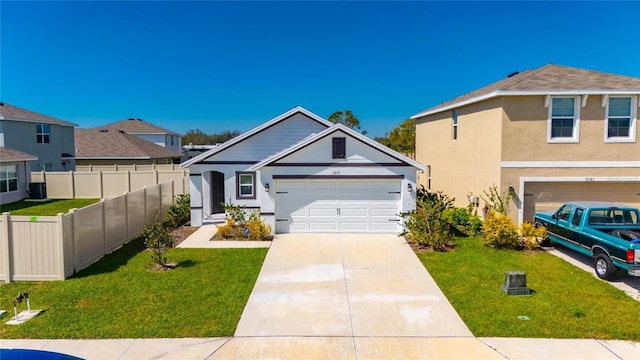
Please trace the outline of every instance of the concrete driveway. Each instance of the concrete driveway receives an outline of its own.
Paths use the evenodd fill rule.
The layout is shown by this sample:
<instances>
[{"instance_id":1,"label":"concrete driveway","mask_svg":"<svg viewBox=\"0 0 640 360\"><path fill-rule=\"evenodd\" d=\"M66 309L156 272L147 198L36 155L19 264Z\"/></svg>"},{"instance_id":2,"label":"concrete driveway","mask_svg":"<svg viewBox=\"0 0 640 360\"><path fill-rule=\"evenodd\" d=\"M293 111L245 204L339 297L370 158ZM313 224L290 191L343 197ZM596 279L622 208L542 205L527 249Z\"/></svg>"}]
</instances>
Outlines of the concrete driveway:
<instances>
[{"instance_id":1,"label":"concrete driveway","mask_svg":"<svg viewBox=\"0 0 640 360\"><path fill-rule=\"evenodd\" d=\"M274 240L236 330L235 337L294 336L349 337L469 337L473 336L404 240L394 235L365 234L288 234L277 236Z\"/></svg>"}]
</instances>

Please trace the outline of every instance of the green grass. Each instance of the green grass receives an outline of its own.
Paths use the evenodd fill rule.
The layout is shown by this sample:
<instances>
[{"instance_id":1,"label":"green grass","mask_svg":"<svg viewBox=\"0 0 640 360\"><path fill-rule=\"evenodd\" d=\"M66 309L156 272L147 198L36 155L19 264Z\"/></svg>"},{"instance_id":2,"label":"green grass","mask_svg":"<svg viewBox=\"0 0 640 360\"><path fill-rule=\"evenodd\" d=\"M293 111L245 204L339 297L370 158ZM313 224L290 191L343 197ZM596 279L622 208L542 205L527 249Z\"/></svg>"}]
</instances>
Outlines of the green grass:
<instances>
[{"instance_id":1,"label":"green grass","mask_svg":"<svg viewBox=\"0 0 640 360\"><path fill-rule=\"evenodd\" d=\"M4 204L0 206L0 212L9 212L13 215L40 216L54 216L60 213L66 213L73 208L82 208L100 201L99 199L55 199L47 202L37 202L21 201L8 204Z\"/></svg>"},{"instance_id":2,"label":"green grass","mask_svg":"<svg viewBox=\"0 0 640 360\"><path fill-rule=\"evenodd\" d=\"M572 338L618 339L640 341L640 328L635 324L640 316L640 303L609 284L595 278L592 274L579 269L557 257L543 251L529 252L509 250L497 250L484 246L481 240L473 238L458 238L456 250L446 253L418 253L417 255L474 335L480 337ZM508 271L522 271L526 272L527 286L535 292L532 296L508 296L500 288L504 281L504 274ZM517 316L528 316L530 320L519 320Z\"/></svg>"},{"instance_id":3,"label":"green grass","mask_svg":"<svg viewBox=\"0 0 640 360\"><path fill-rule=\"evenodd\" d=\"M257 277L268 249L171 249L168 254L168 261L178 263L177 268L166 271L152 271L147 268L152 263L149 251L141 251L144 246L141 239L137 239L66 281L42 282L16 282L0 285L0 308L10 311L0 324L0 338L52 338L85 339L100 338L205 337L232 336ZM4 324L12 315L13 300L17 294L29 290L32 308L46 311L19 327ZM19 309L23 309L27 306L22 303Z\"/></svg>"}]
</instances>

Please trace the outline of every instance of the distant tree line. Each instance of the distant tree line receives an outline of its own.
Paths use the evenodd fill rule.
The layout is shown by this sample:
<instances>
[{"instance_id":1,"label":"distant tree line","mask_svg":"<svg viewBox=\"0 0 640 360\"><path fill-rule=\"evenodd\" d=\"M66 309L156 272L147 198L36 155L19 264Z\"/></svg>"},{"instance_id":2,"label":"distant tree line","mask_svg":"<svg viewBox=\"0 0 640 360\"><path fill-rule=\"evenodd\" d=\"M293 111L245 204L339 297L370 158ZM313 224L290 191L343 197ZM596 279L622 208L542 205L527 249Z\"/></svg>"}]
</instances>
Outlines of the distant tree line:
<instances>
[{"instance_id":1,"label":"distant tree line","mask_svg":"<svg viewBox=\"0 0 640 360\"><path fill-rule=\"evenodd\" d=\"M212 145L225 142L239 135L240 135L240 131L236 130L232 131L227 130L217 134L206 134L199 129L191 129L186 132L182 137L182 144L185 145L191 144L196 145Z\"/></svg>"}]
</instances>

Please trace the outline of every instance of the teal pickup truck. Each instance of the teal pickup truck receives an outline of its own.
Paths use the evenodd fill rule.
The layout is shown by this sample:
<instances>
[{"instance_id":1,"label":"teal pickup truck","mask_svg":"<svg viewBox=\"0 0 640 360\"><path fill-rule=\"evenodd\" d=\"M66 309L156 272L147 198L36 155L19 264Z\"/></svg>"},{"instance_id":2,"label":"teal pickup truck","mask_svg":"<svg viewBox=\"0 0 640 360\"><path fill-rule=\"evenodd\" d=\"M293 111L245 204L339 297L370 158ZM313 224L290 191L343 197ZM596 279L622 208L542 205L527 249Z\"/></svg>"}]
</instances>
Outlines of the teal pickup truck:
<instances>
[{"instance_id":1,"label":"teal pickup truck","mask_svg":"<svg viewBox=\"0 0 640 360\"><path fill-rule=\"evenodd\" d=\"M594 258L594 266L597 276L603 279L610 279L615 275L618 269L625 269L630 276L640 276L640 210L614 203L590 201L565 202L557 211L535 213L534 222L535 226L544 226L547 230L549 240Z\"/></svg>"}]
</instances>

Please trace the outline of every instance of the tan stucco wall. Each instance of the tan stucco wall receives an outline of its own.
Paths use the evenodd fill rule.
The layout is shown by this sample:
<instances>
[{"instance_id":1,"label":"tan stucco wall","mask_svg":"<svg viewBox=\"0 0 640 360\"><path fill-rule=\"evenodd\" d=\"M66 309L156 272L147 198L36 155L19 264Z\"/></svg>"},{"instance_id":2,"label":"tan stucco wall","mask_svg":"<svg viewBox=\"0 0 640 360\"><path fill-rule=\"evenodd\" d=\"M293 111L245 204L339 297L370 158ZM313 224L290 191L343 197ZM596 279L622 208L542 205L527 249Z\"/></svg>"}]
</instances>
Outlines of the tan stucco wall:
<instances>
[{"instance_id":1,"label":"tan stucco wall","mask_svg":"<svg viewBox=\"0 0 640 360\"><path fill-rule=\"evenodd\" d=\"M464 206L468 204L467 193L472 192L475 196L480 195L491 186L498 183L500 179L501 129L502 116L501 99L494 99L464 107L458 109L458 139L453 141L452 118L453 111L448 111L416 120L416 160L425 165L431 166L431 191L441 191L456 199L456 206ZM419 174L418 178L421 185L427 186L427 171Z\"/></svg>"},{"instance_id":2,"label":"tan stucco wall","mask_svg":"<svg viewBox=\"0 0 640 360\"><path fill-rule=\"evenodd\" d=\"M601 95L590 95L587 100L586 106L580 108L579 143L547 143L548 127L548 108L544 107L545 96L503 96L503 108L504 112L503 133L502 161L621 161L640 160L640 142L630 143L604 143L605 108L601 106L602 99ZM640 132L640 127L636 127L636 132ZM636 139L640 138L637 134Z\"/></svg>"}]
</instances>

